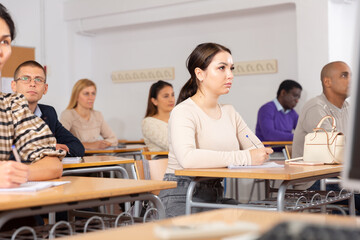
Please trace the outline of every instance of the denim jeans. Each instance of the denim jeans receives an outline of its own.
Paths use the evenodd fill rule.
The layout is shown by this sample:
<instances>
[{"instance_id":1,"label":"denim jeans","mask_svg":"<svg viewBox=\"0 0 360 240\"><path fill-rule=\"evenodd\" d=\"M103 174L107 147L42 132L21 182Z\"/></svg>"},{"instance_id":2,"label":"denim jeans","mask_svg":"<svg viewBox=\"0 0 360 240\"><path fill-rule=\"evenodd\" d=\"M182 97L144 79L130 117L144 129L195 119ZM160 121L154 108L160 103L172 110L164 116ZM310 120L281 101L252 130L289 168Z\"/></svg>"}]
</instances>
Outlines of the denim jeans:
<instances>
[{"instance_id":1,"label":"denim jeans","mask_svg":"<svg viewBox=\"0 0 360 240\"><path fill-rule=\"evenodd\" d=\"M166 181L177 181L177 188L172 189L162 190L159 195L164 205L166 212L166 217L173 217L185 214L186 194L192 178L184 176L176 176L173 174L165 174L164 179ZM232 199L223 199L223 193L224 189L221 183L222 179L212 179L210 180L201 182L196 185L194 190L193 201L197 202L218 203L238 204L239 203ZM201 208L192 208L192 213L204 211L207 209Z\"/></svg>"}]
</instances>

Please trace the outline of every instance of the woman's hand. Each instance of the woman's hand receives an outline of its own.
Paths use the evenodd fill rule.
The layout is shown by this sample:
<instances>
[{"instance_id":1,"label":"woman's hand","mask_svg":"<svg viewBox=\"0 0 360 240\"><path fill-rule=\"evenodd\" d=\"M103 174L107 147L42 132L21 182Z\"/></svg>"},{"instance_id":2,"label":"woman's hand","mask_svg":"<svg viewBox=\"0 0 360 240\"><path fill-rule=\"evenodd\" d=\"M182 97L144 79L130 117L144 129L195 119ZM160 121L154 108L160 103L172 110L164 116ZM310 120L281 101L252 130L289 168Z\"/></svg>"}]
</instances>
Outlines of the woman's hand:
<instances>
[{"instance_id":1,"label":"woman's hand","mask_svg":"<svg viewBox=\"0 0 360 240\"><path fill-rule=\"evenodd\" d=\"M8 188L17 187L21 184L27 182L29 175L30 169L29 171L29 166L22 163L17 162L13 161L0 161L0 188Z\"/></svg>"},{"instance_id":2,"label":"woman's hand","mask_svg":"<svg viewBox=\"0 0 360 240\"><path fill-rule=\"evenodd\" d=\"M64 144L56 144L56 150L63 150L67 153L69 153L69 148Z\"/></svg>"},{"instance_id":3,"label":"woman's hand","mask_svg":"<svg viewBox=\"0 0 360 240\"><path fill-rule=\"evenodd\" d=\"M83 144L86 150L87 149L104 149L111 146L111 143L105 140L97 140L99 141L91 142L83 142Z\"/></svg>"},{"instance_id":4,"label":"woman's hand","mask_svg":"<svg viewBox=\"0 0 360 240\"><path fill-rule=\"evenodd\" d=\"M261 165L266 161L269 159L269 155L274 152L273 151L271 148L257 148L259 149L254 149L250 150L251 160L251 165Z\"/></svg>"},{"instance_id":5,"label":"woman's hand","mask_svg":"<svg viewBox=\"0 0 360 240\"><path fill-rule=\"evenodd\" d=\"M96 141L98 142L99 149L104 149L111 146L111 143L105 140Z\"/></svg>"}]
</instances>

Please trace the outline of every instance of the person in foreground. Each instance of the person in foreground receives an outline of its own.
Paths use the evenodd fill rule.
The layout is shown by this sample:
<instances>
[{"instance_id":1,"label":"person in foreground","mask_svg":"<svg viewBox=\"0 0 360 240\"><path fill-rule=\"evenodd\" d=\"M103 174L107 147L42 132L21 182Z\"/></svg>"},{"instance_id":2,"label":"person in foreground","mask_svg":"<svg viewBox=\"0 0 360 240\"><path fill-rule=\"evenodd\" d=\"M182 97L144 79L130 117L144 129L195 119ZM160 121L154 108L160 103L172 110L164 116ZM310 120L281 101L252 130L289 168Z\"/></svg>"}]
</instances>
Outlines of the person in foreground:
<instances>
[{"instance_id":1,"label":"person in foreground","mask_svg":"<svg viewBox=\"0 0 360 240\"><path fill-rule=\"evenodd\" d=\"M14 92L23 94L28 101L30 110L37 116L41 118L48 125L57 140L56 149L61 149L65 151L69 157L80 157L84 156L84 152L85 150L81 142L62 126L58 119L55 109L48 105L38 104L38 101L47 93L48 87L45 70L38 62L31 60L19 65L15 71L14 76L14 80L11 84L12 89Z\"/></svg>"},{"instance_id":2,"label":"person in foreground","mask_svg":"<svg viewBox=\"0 0 360 240\"><path fill-rule=\"evenodd\" d=\"M231 105L223 105L218 103L218 99L222 95L229 93L233 79L233 60L229 49L216 43L204 43L197 46L189 56L187 62L187 67L191 77L182 88L176 106L171 113L169 124L169 161L164 180L171 181L177 181L177 189L162 190L159 195L165 206L167 217L172 217L185 214L186 191L191 179L190 177L175 176L173 171L185 168L213 168L226 167L230 165L262 165L273 151L269 148L264 148L260 141L248 127L241 117ZM217 179L205 181L196 186L194 201L233 203L237 201L224 201L221 180Z\"/></svg>"},{"instance_id":3,"label":"person in foreground","mask_svg":"<svg viewBox=\"0 0 360 240\"><path fill-rule=\"evenodd\" d=\"M24 96L20 94L8 94L0 93L0 187L5 188L16 187L30 180L46 180L58 178L62 175L62 166L60 159L65 156L65 152L61 150L56 150L56 141L47 125L39 118L32 113ZM11 43L15 36L15 26L12 19L7 10L1 3L0 5L0 73L5 63L11 55ZM9 160L12 151L12 144L17 150L23 163Z\"/></svg>"},{"instance_id":4,"label":"person in foreground","mask_svg":"<svg viewBox=\"0 0 360 240\"><path fill-rule=\"evenodd\" d=\"M161 80L160 80L152 85L149 91L147 110L146 111L145 117L142 122L142 131L144 138L145 143L149 150L150 151L155 152L168 151L168 122L170 115L170 113L174 107L175 103L175 100L173 88L171 84Z\"/></svg>"},{"instance_id":5,"label":"person in foreground","mask_svg":"<svg viewBox=\"0 0 360 240\"><path fill-rule=\"evenodd\" d=\"M294 109L298 102L301 96L302 88L300 84L295 81L291 80L284 80L280 85L277 92L277 97L273 100L265 104L259 109L256 127L256 134L258 138L262 141L293 141L293 131L296 127L298 119L298 115Z\"/></svg>"},{"instance_id":6,"label":"person in foreground","mask_svg":"<svg viewBox=\"0 0 360 240\"><path fill-rule=\"evenodd\" d=\"M86 149L104 149L111 146L117 146L118 141L116 136L105 121L101 112L94 110L93 108L96 96L96 86L94 82L88 79L82 79L77 81L72 90L71 98L68 106L66 110L62 112L60 120L64 127L80 140Z\"/></svg>"}]
</instances>

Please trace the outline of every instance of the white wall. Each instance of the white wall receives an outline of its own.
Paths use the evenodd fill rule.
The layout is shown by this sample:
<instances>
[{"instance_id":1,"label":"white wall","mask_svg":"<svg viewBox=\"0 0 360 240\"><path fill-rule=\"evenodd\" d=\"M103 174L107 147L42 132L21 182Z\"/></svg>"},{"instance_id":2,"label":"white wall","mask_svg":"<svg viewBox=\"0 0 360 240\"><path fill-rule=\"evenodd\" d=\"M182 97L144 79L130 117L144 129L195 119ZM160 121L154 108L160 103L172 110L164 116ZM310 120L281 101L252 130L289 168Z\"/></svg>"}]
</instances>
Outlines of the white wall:
<instances>
[{"instance_id":1,"label":"white wall","mask_svg":"<svg viewBox=\"0 0 360 240\"><path fill-rule=\"evenodd\" d=\"M279 72L275 74L243 76L236 77L231 92L221 98L221 102L234 104L251 128L255 128L257 108L274 97L279 83L286 78L292 78L299 81L304 87L302 98L297 108L298 112L306 100L318 94L321 90L319 75L322 66L330 60L342 59L349 62L352 51L351 43L354 32L355 2L347 4L339 0L245 0L241 1L225 0L220 4L214 0L138 1L124 0L120 1L110 0L99 1L93 0L67 0L2 0L3 4L9 9L17 25L18 36L14 44L24 46L32 46L36 48L36 60L49 67L49 92L41 102L55 106L59 115L67 105L73 84L80 78L87 77L94 80L98 85L99 90L95 108L101 110L119 138L134 139L141 139L140 122L145 111L147 93L151 82L113 84L110 77L111 71L173 66L176 68L176 78L173 82L176 94L189 76L185 67L185 59L194 47L200 42L211 41L222 43L232 50L235 61L270 59L279 59ZM45 19L42 26L41 18Z\"/></svg>"},{"instance_id":2,"label":"white wall","mask_svg":"<svg viewBox=\"0 0 360 240\"><path fill-rule=\"evenodd\" d=\"M357 12L359 4L359 1L355 1L345 4L341 1L331 0L329 6L329 15L328 19L329 23L329 61L335 61L339 60L344 61L350 65L350 67L355 67L353 63L354 52L353 48L355 43L355 35L357 30L358 32L359 25L357 21Z\"/></svg>"},{"instance_id":3,"label":"white wall","mask_svg":"<svg viewBox=\"0 0 360 240\"><path fill-rule=\"evenodd\" d=\"M295 4L286 4L277 6L259 8L252 10L241 10L155 23L120 27L113 31L97 33L93 38L92 46L93 56L94 81L99 85L98 89L99 93L95 107L101 110L119 137L129 139L138 139L142 137L140 123L145 112L148 90L152 82L126 83L112 83L110 77L111 71L174 66L176 78L172 83L177 94L182 86L189 77L185 64L185 60L195 46L202 42L212 41L223 44L232 50L235 61L270 59L279 59L279 73L275 74L236 77L230 94L222 98L221 102L232 103L245 119L251 128L255 128L257 109L264 103L274 98L279 83L286 78L297 79L296 27ZM116 104L108 104L112 101Z\"/></svg>"},{"instance_id":4,"label":"white wall","mask_svg":"<svg viewBox=\"0 0 360 240\"><path fill-rule=\"evenodd\" d=\"M40 102L55 106L59 115L66 106L68 102L72 85L70 74L71 67L71 63L75 61L69 50L72 46L68 40L68 36L75 36L76 34L68 34L68 25L63 19L63 0L54 0L50 1L38 0L1 0L2 4L8 8L16 25L17 35L12 45L35 47L35 59L42 64L48 66L48 77L49 91Z\"/></svg>"}]
</instances>

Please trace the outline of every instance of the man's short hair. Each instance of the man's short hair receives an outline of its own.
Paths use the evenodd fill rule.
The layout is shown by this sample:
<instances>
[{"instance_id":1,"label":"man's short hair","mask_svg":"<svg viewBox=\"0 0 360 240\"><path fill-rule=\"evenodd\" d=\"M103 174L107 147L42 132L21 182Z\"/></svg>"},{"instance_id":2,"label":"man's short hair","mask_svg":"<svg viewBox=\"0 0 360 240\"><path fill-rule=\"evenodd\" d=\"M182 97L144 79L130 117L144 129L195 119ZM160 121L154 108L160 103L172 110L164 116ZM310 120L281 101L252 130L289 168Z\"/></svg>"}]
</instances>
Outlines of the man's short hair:
<instances>
[{"instance_id":1,"label":"man's short hair","mask_svg":"<svg viewBox=\"0 0 360 240\"><path fill-rule=\"evenodd\" d=\"M285 80L281 83L277 92L277 99L280 95L282 89L283 91L283 89L287 92L289 92L291 89L296 88L300 88L298 89L302 90L302 86L297 82L296 81L287 79L288 80Z\"/></svg>"},{"instance_id":2,"label":"man's short hair","mask_svg":"<svg viewBox=\"0 0 360 240\"><path fill-rule=\"evenodd\" d=\"M14 73L14 80L17 79L18 76L17 76L21 68L24 67L29 66L41 68L43 70L45 77L45 83L46 81L46 72L43 66L37 62L33 60L29 60L27 61L26 61L20 64L16 69Z\"/></svg>"},{"instance_id":3,"label":"man's short hair","mask_svg":"<svg viewBox=\"0 0 360 240\"><path fill-rule=\"evenodd\" d=\"M331 62L327 64L322 68L320 76L321 81L323 81L325 77L330 77L331 75L331 71L333 70L334 66L335 65L341 63L339 64L343 64L348 65L345 62L341 61L335 61Z\"/></svg>"}]
</instances>

